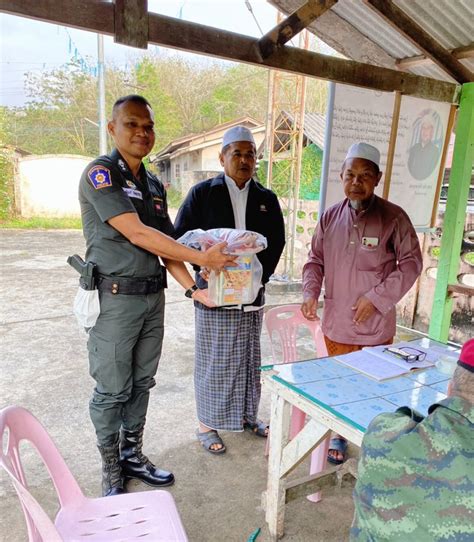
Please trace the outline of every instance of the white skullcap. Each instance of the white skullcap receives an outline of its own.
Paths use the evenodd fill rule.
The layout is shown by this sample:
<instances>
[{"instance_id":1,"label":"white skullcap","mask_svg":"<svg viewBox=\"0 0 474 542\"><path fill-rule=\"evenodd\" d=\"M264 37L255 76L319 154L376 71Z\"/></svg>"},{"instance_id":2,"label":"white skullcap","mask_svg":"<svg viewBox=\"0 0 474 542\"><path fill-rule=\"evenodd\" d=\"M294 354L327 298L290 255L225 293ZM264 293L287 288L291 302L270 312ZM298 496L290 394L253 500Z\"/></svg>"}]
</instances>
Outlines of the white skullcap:
<instances>
[{"instance_id":1,"label":"white skullcap","mask_svg":"<svg viewBox=\"0 0 474 542\"><path fill-rule=\"evenodd\" d=\"M243 126L236 126L229 129L225 132L223 137L222 148L223 148L232 143L237 142L243 141L247 141L251 143L255 146L255 141L252 132L247 128Z\"/></svg>"},{"instance_id":2,"label":"white skullcap","mask_svg":"<svg viewBox=\"0 0 474 542\"><path fill-rule=\"evenodd\" d=\"M421 125L425 124L427 123L433 127L434 127L434 121L431 115L427 114L421 118Z\"/></svg>"},{"instance_id":3,"label":"white skullcap","mask_svg":"<svg viewBox=\"0 0 474 542\"><path fill-rule=\"evenodd\" d=\"M379 150L375 147L371 145L364 142L353 143L349 149L345 158L345 160L352 158L359 158L368 160L376 164L378 168L380 164L380 154Z\"/></svg>"}]
</instances>

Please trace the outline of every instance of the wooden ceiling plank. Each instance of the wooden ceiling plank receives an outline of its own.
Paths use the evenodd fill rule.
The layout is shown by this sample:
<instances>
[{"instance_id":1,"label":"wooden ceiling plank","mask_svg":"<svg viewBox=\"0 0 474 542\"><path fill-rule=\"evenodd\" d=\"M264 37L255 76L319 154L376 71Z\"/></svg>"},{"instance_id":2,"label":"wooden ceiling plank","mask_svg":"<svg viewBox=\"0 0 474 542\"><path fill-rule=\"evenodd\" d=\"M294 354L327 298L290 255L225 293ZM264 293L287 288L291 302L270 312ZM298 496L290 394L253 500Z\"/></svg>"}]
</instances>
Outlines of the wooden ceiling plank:
<instances>
[{"instance_id":1,"label":"wooden ceiling plank","mask_svg":"<svg viewBox=\"0 0 474 542\"><path fill-rule=\"evenodd\" d=\"M465 66L452 56L450 52L442 47L420 26L403 11L394 4L392 0L362 0L377 13L388 23L408 39L428 57L459 83L465 83L474 81L474 74Z\"/></svg>"},{"instance_id":2,"label":"wooden ceiling plank","mask_svg":"<svg viewBox=\"0 0 474 542\"><path fill-rule=\"evenodd\" d=\"M396 60L396 65L398 69L405 70L410 68L416 66L423 64L431 64L433 63L432 59L428 58L423 55L414 55L416 56L402 58Z\"/></svg>"},{"instance_id":3,"label":"wooden ceiling plank","mask_svg":"<svg viewBox=\"0 0 474 542\"><path fill-rule=\"evenodd\" d=\"M456 48L451 51L454 57L459 60L459 59L474 58L474 42L471 42L471 43L465 46Z\"/></svg>"},{"instance_id":4,"label":"wooden ceiling plank","mask_svg":"<svg viewBox=\"0 0 474 542\"><path fill-rule=\"evenodd\" d=\"M299 8L266 34L259 40L259 47L262 58L266 58L272 54L277 48L281 47L315 20L337 3L338 0L309 0Z\"/></svg>"},{"instance_id":5,"label":"wooden ceiling plank","mask_svg":"<svg viewBox=\"0 0 474 542\"><path fill-rule=\"evenodd\" d=\"M114 0L115 8L114 12L115 30L114 42L142 49L147 49L148 45L148 0Z\"/></svg>"},{"instance_id":6,"label":"wooden ceiling plank","mask_svg":"<svg viewBox=\"0 0 474 542\"><path fill-rule=\"evenodd\" d=\"M293 47L283 46L270 57L262 60L258 50L258 39L219 29L156 14L149 12L149 43L260 66L347 84L389 92L397 90L404 94L432 100L452 103L457 100L459 88L456 84L380 67L312 52ZM35 0L0 0L0 11L17 15L22 15L52 23L65 25L106 34L114 35L114 4L95 0L60 0L43 0L39 3Z\"/></svg>"},{"instance_id":7,"label":"wooden ceiling plank","mask_svg":"<svg viewBox=\"0 0 474 542\"><path fill-rule=\"evenodd\" d=\"M415 56L403 58L396 61L396 64L399 69L407 69L414 66L433 63L432 59L423 55L415 55ZM474 43L469 44L469 45L452 49L450 52L453 57L457 59L463 59L474 58Z\"/></svg>"}]
</instances>

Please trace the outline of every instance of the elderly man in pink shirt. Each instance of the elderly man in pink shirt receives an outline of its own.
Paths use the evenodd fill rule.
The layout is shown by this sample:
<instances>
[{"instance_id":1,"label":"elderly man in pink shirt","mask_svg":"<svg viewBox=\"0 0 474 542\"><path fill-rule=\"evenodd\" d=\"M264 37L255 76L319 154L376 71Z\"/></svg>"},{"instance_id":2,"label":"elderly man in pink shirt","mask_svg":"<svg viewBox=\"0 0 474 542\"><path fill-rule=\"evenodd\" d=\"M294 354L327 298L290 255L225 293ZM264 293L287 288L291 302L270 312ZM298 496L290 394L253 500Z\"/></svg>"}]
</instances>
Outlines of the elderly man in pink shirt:
<instances>
[{"instance_id":1,"label":"elderly man in pink shirt","mask_svg":"<svg viewBox=\"0 0 474 542\"><path fill-rule=\"evenodd\" d=\"M313 237L308 260L303 269L303 289L304 301L301 307L303 315L310 320L317 319L316 309L324 278L324 305L321 325L329 355L339 355L359 350L366 346L373 346L392 343L396 330L396 303L404 296L414 283L422 270L422 258L418 239L413 226L405 211L398 206L375 195L374 191L383 174L379 169L380 153L374 146L362 142L353 144L348 151L340 174L346 198L326 210L321 217ZM342 463L347 443L340 437L331 440L328 461L337 464Z\"/></svg>"}]
</instances>

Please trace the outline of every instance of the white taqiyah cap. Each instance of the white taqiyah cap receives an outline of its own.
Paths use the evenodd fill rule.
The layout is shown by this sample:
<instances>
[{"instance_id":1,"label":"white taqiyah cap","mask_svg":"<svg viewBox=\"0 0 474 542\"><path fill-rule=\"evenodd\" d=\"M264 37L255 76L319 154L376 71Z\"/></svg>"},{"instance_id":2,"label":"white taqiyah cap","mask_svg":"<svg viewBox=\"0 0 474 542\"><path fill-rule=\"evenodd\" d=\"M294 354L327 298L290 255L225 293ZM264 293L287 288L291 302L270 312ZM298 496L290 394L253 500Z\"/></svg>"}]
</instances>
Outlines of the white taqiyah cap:
<instances>
[{"instance_id":1,"label":"white taqiyah cap","mask_svg":"<svg viewBox=\"0 0 474 542\"><path fill-rule=\"evenodd\" d=\"M222 148L230 144L235 142L246 141L253 143L255 146L255 141L252 132L247 128L243 126L236 126L229 129L225 132L223 137Z\"/></svg>"},{"instance_id":2,"label":"white taqiyah cap","mask_svg":"<svg viewBox=\"0 0 474 542\"><path fill-rule=\"evenodd\" d=\"M345 160L352 158L360 158L364 159L369 160L374 163L379 167L380 165L380 154L379 150L375 147L371 145L364 142L353 143L349 149L345 158Z\"/></svg>"}]
</instances>

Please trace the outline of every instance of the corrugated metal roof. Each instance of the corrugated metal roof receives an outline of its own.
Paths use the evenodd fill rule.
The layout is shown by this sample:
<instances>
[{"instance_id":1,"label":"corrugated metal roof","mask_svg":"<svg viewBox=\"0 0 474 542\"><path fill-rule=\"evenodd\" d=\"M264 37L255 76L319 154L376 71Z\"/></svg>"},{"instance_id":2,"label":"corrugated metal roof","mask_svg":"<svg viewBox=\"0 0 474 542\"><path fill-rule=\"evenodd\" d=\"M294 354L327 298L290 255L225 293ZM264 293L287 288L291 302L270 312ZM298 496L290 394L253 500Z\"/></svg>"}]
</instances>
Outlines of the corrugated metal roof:
<instances>
[{"instance_id":1,"label":"corrugated metal roof","mask_svg":"<svg viewBox=\"0 0 474 542\"><path fill-rule=\"evenodd\" d=\"M306 112L304 120L304 132L306 136L322 150L324 150L325 128L326 122L325 115L318 113L310 113Z\"/></svg>"},{"instance_id":2,"label":"corrugated metal roof","mask_svg":"<svg viewBox=\"0 0 474 542\"><path fill-rule=\"evenodd\" d=\"M157 152L150 156L150 160L153 161L159 158L160 159L168 158L179 149L192 146L192 141L210 136L219 131L236 124L241 124L247 126L252 129L252 127L259 127L263 124L252 117L246 116L238 119L217 125L207 131L199 133L191 133L171 141L171 142Z\"/></svg>"},{"instance_id":3,"label":"corrugated metal roof","mask_svg":"<svg viewBox=\"0 0 474 542\"><path fill-rule=\"evenodd\" d=\"M324 114L313 112L305 112L303 132L307 139L318 146L322 150L324 150L325 131L326 119ZM289 113L283 110L276 123L283 123L285 116L293 123L293 116Z\"/></svg>"},{"instance_id":4,"label":"corrugated metal roof","mask_svg":"<svg viewBox=\"0 0 474 542\"><path fill-rule=\"evenodd\" d=\"M474 41L474 0L394 0L394 3L419 25L443 47L449 50L468 45ZM358 32L370 40L396 60L421 55L422 51L361 0L339 0L330 10L348 23ZM451 77L442 69L431 61L408 68L413 73L441 80L454 81ZM296 10L301 4L301 0L270 0L273 4L279 7L286 13ZM469 70L474 71L474 58L460 60ZM327 30L330 32L331 18L326 16L328 26ZM319 20L321 25L325 24L324 13Z\"/></svg>"},{"instance_id":5,"label":"corrugated metal roof","mask_svg":"<svg viewBox=\"0 0 474 542\"><path fill-rule=\"evenodd\" d=\"M420 54L420 50L413 46L410 41L403 37L393 28L389 25L376 13L360 0L339 0L332 10L363 34L381 47L395 59L413 56Z\"/></svg>"},{"instance_id":6,"label":"corrugated metal roof","mask_svg":"<svg viewBox=\"0 0 474 542\"><path fill-rule=\"evenodd\" d=\"M452 49L466 45L474 40L474 2L470 0L396 0L395 3L440 44L443 48Z\"/></svg>"}]
</instances>

